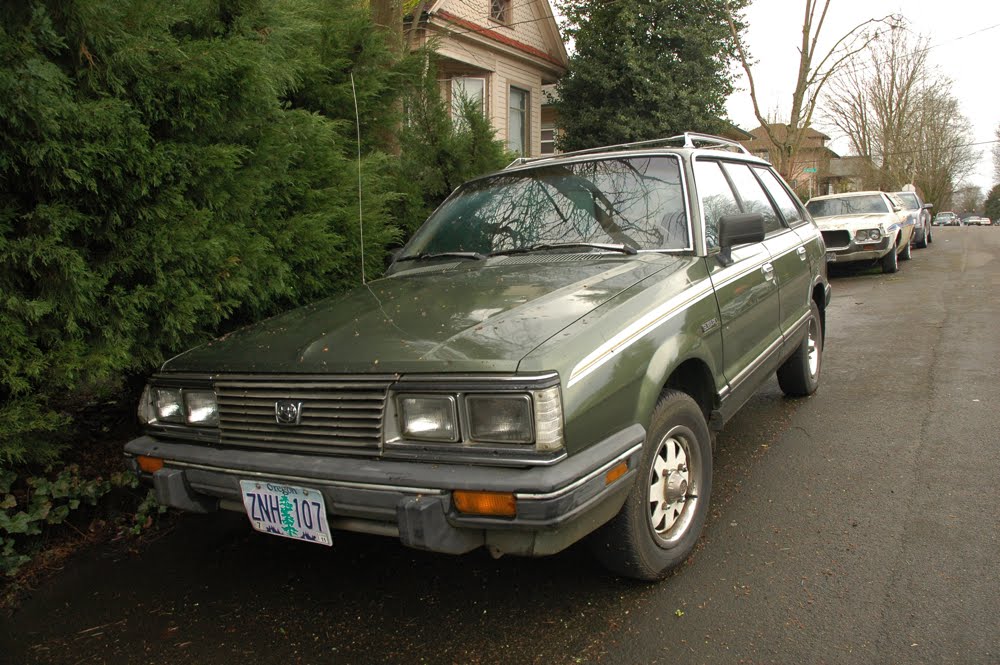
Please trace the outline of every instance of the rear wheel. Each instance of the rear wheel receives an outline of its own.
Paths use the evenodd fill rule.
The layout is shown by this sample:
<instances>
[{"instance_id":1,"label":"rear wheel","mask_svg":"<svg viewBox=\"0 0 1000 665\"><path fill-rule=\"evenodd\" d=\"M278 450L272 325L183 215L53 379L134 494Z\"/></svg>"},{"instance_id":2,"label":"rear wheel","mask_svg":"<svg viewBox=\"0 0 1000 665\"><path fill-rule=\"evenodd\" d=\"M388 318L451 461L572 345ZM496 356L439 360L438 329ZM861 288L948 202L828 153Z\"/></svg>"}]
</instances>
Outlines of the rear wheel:
<instances>
[{"instance_id":1,"label":"rear wheel","mask_svg":"<svg viewBox=\"0 0 1000 665\"><path fill-rule=\"evenodd\" d=\"M898 271L898 258L895 247L892 248L881 260L882 273L894 273Z\"/></svg>"},{"instance_id":2,"label":"rear wheel","mask_svg":"<svg viewBox=\"0 0 1000 665\"><path fill-rule=\"evenodd\" d=\"M647 581L658 581L686 560L698 540L706 519L711 490L712 472L711 437L703 412L691 397L680 391L666 390L659 400L653 413L637 478L620 512L590 537L589 543L596 557L611 571L621 576Z\"/></svg>"},{"instance_id":3,"label":"rear wheel","mask_svg":"<svg viewBox=\"0 0 1000 665\"><path fill-rule=\"evenodd\" d=\"M805 336L799 347L782 365L777 371L777 376L780 387L785 394L791 396L807 396L813 394L818 388L822 362L823 338L821 320L818 305L812 300L810 308L810 315Z\"/></svg>"}]
</instances>

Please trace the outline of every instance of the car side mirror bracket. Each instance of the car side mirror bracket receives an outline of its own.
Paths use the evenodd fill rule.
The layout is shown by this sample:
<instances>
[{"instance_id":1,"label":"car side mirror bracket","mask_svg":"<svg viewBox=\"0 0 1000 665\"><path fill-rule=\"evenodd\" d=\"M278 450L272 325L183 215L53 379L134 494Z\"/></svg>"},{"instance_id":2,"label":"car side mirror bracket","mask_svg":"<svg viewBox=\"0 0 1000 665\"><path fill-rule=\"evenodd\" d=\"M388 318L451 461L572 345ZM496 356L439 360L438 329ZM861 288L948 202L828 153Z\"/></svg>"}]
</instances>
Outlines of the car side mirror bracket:
<instances>
[{"instance_id":1,"label":"car side mirror bracket","mask_svg":"<svg viewBox=\"0 0 1000 665\"><path fill-rule=\"evenodd\" d=\"M732 248L738 245L763 241L765 237L764 220L762 213L748 213L744 214L736 214L724 215L719 218L719 239L721 251L718 255L718 259L723 266L727 266L733 263L731 252Z\"/></svg>"}]
</instances>

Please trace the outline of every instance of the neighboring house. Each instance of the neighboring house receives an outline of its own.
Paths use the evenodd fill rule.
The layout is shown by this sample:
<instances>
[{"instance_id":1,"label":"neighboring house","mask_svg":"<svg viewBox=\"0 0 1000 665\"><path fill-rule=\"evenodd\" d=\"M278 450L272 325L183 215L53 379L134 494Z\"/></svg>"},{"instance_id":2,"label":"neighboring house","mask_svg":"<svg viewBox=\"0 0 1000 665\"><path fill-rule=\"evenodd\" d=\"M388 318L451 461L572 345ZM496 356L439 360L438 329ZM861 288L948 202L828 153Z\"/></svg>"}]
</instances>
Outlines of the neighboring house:
<instances>
[{"instance_id":1,"label":"neighboring house","mask_svg":"<svg viewBox=\"0 0 1000 665\"><path fill-rule=\"evenodd\" d=\"M462 97L479 103L497 131L497 137L505 142L510 150L524 156L536 156L543 153L542 127L543 86L556 83L568 68L568 56L548 0L437 0L428 4L411 36L411 44L417 47L433 42L438 56L438 73L445 95L455 112Z\"/></svg>"},{"instance_id":2,"label":"neighboring house","mask_svg":"<svg viewBox=\"0 0 1000 665\"><path fill-rule=\"evenodd\" d=\"M829 163L829 176L827 180L827 189L820 193L824 194L842 193L878 189L879 170L869 157L857 156L849 156L836 159L831 159Z\"/></svg>"},{"instance_id":3,"label":"neighboring house","mask_svg":"<svg viewBox=\"0 0 1000 665\"><path fill-rule=\"evenodd\" d=\"M801 196L809 197L828 193L833 185L831 178L835 180L838 176L832 176L830 168L831 161L841 157L826 145L830 137L812 128L807 128L804 135L795 161L785 175L789 183ZM750 131L752 138L740 141L750 152L773 163L772 153L776 150L775 144L770 140L764 127L760 126ZM788 125L776 123L769 126L779 142L783 141L788 132Z\"/></svg>"}]
</instances>

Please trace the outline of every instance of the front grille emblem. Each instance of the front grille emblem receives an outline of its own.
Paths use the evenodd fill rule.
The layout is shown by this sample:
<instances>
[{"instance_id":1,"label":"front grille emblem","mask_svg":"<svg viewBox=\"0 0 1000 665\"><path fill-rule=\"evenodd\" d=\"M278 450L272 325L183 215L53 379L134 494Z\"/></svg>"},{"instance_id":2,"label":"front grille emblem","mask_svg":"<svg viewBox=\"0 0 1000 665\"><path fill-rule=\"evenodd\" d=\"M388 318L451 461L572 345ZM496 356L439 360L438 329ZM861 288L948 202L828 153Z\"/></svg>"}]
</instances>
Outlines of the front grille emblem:
<instances>
[{"instance_id":1,"label":"front grille emblem","mask_svg":"<svg viewBox=\"0 0 1000 665\"><path fill-rule=\"evenodd\" d=\"M276 422L281 425L299 425L302 413L302 402L297 402L289 400L279 400L275 402L275 414Z\"/></svg>"}]
</instances>

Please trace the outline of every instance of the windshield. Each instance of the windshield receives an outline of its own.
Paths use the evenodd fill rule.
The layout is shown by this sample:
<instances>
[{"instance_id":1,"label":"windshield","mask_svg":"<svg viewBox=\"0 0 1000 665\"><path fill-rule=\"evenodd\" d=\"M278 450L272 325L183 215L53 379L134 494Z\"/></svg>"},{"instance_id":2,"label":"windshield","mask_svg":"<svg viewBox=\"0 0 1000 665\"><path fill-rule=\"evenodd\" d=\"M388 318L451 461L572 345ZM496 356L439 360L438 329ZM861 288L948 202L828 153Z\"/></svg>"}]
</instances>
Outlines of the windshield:
<instances>
[{"instance_id":1,"label":"windshield","mask_svg":"<svg viewBox=\"0 0 1000 665\"><path fill-rule=\"evenodd\" d=\"M903 204L904 209L911 210L920 208L920 205L916 195L912 193L903 192L895 194Z\"/></svg>"},{"instance_id":2,"label":"windshield","mask_svg":"<svg viewBox=\"0 0 1000 665\"><path fill-rule=\"evenodd\" d=\"M890 212L882 196L874 194L829 199L813 200L809 201L806 206L812 217L826 217L831 216L882 213Z\"/></svg>"},{"instance_id":3,"label":"windshield","mask_svg":"<svg viewBox=\"0 0 1000 665\"><path fill-rule=\"evenodd\" d=\"M532 169L500 174L466 183L433 214L415 235L404 251L407 256L448 252L474 252L484 255L544 245L571 243L591 243L614 244L636 249L685 249L690 247L687 219L678 159L668 156L611 159L562 164L549 164Z\"/></svg>"}]
</instances>

